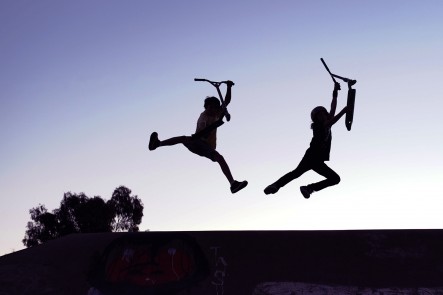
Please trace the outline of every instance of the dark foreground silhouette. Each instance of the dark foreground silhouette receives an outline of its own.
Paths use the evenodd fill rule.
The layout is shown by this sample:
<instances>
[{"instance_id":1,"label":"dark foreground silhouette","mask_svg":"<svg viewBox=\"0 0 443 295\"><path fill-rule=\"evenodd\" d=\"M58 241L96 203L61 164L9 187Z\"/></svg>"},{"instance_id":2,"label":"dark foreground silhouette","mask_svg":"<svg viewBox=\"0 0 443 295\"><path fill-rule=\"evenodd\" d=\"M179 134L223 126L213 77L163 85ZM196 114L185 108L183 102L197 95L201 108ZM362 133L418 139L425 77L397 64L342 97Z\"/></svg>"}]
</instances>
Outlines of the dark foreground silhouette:
<instances>
[{"instance_id":1,"label":"dark foreground silhouette","mask_svg":"<svg viewBox=\"0 0 443 295\"><path fill-rule=\"evenodd\" d=\"M205 110L201 114L197 122L196 133L191 136L179 136L163 140L159 140L157 132L153 132L150 137L149 148L152 151L160 147L182 144L191 152L198 155L209 159L219 164L222 171L229 182L231 192L235 193L247 186L247 181L239 181L235 180L227 163L223 156L216 150L217 135L217 128L223 124L224 116L229 122L230 116L226 108L231 100L231 88L235 84L231 81L216 82L205 79L194 79L197 81L205 81L210 83L218 90L219 98L213 96L207 97L204 101L204 106ZM221 84L227 84L227 89L224 99L219 88Z\"/></svg>"},{"instance_id":2,"label":"dark foreground silhouette","mask_svg":"<svg viewBox=\"0 0 443 295\"><path fill-rule=\"evenodd\" d=\"M340 176L324 162L329 161L332 139L332 134L331 129L333 125L339 121L342 116L346 114L346 126L349 131L351 128L353 118L355 95L355 89L351 88L357 81L332 74L323 59L320 59L331 76L334 83L334 87L332 95L332 100L329 112L322 106L318 106L313 109L310 116L312 121L311 128L313 132L313 137L310 144L298 166L292 171L286 174L273 183L267 186L264 190L265 194L275 194L283 187L306 172L312 170L326 178L324 180L304 186L300 186L300 191L304 198L309 199L312 193L320 191L327 187L335 185L341 181ZM336 111L338 91L341 90L340 84L334 78L340 78L348 84L348 94L347 105L336 115Z\"/></svg>"},{"instance_id":3,"label":"dark foreground silhouette","mask_svg":"<svg viewBox=\"0 0 443 295\"><path fill-rule=\"evenodd\" d=\"M337 101L337 95L340 88L340 84L336 82L334 85L331 107L329 113L324 107L320 106L313 109L311 113L313 136L310 145L301 161L296 169L286 174L276 181L265 188L265 194L275 194L281 188L293 180L299 177L307 171L312 170L327 178L319 182L300 187L301 192L305 198L309 198L312 193L323 189L329 186L335 185L340 182L340 178L338 174L326 165L325 161L329 161L332 137L331 127L346 113L347 107L345 107L335 116Z\"/></svg>"},{"instance_id":4,"label":"dark foreground silhouette","mask_svg":"<svg viewBox=\"0 0 443 295\"><path fill-rule=\"evenodd\" d=\"M359 294L442 294L443 260L443 230L359 230L355 231L221 231L76 234L63 237L38 246L0 257L0 291L4 294L62 294L66 295L99 294L103 295L126 294L136 295L161 293L183 295L234 294L262 295L293 294L327 294Z\"/></svg>"}]
</instances>

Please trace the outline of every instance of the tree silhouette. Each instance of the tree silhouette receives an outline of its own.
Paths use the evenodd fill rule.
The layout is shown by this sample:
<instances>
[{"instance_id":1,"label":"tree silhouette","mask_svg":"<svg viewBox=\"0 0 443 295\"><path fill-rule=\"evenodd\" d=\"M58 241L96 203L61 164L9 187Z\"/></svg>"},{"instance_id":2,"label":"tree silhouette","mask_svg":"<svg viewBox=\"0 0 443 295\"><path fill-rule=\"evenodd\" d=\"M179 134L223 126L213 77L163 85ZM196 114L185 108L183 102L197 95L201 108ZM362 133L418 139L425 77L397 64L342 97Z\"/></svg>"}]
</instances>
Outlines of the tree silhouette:
<instances>
[{"instance_id":1,"label":"tree silhouette","mask_svg":"<svg viewBox=\"0 0 443 295\"><path fill-rule=\"evenodd\" d=\"M141 222L143 215L143 205L140 199L136 196L131 196L131 190L122 185L114 190L111 199L107 202L98 196L91 198L87 197L84 193L77 194L65 193L58 209L56 209L50 214L43 204L29 210L32 221L28 222L23 243L26 247L31 247L62 236L74 233L87 233L104 232L127 231L139 231L138 226Z\"/></svg>"},{"instance_id":2,"label":"tree silhouette","mask_svg":"<svg viewBox=\"0 0 443 295\"><path fill-rule=\"evenodd\" d=\"M28 222L27 227L25 238L23 241L24 245L28 247L34 246L55 238L59 236L58 222L56 215L48 212L44 205L39 204L39 206L30 210L31 219L35 222Z\"/></svg>"},{"instance_id":3,"label":"tree silhouette","mask_svg":"<svg viewBox=\"0 0 443 295\"><path fill-rule=\"evenodd\" d=\"M133 197L130 196L131 190L123 186L118 187L120 188L115 189L111 199L107 204L113 209L114 217L112 221L112 230L115 231L137 231L139 230L138 226L141 222L143 215L143 205L140 199L137 198L137 196Z\"/></svg>"}]
</instances>

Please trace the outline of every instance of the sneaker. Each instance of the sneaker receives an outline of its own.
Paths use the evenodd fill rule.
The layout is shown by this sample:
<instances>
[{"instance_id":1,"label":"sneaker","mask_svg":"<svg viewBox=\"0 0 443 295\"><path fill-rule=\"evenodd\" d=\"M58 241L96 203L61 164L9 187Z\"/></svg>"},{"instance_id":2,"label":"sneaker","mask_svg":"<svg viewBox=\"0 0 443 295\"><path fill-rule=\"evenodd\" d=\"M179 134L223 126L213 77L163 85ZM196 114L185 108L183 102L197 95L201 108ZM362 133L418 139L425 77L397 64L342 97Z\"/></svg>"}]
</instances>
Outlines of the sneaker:
<instances>
[{"instance_id":1,"label":"sneaker","mask_svg":"<svg viewBox=\"0 0 443 295\"><path fill-rule=\"evenodd\" d=\"M304 198L309 199L311 194L313 193L313 190L309 188L306 186L301 186L300 189L301 192L304 197Z\"/></svg>"},{"instance_id":2,"label":"sneaker","mask_svg":"<svg viewBox=\"0 0 443 295\"><path fill-rule=\"evenodd\" d=\"M247 181L237 182L239 181L234 181L231 185L230 189L232 193L235 193L239 191L245 187L246 187L248 183Z\"/></svg>"},{"instance_id":3,"label":"sneaker","mask_svg":"<svg viewBox=\"0 0 443 295\"><path fill-rule=\"evenodd\" d=\"M272 184L268 186L264 189L264 192L266 195L271 194L276 194L274 193L278 192L279 188L276 186Z\"/></svg>"},{"instance_id":4,"label":"sneaker","mask_svg":"<svg viewBox=\"0 0 443 295\"><path fill-rule=\"evenodd\" d=\"M155 150L158 146L159 148L160 141L159 141L157 132L153 132L150 137L149 148L150 151Z\"/></svg>"}]
</instances>

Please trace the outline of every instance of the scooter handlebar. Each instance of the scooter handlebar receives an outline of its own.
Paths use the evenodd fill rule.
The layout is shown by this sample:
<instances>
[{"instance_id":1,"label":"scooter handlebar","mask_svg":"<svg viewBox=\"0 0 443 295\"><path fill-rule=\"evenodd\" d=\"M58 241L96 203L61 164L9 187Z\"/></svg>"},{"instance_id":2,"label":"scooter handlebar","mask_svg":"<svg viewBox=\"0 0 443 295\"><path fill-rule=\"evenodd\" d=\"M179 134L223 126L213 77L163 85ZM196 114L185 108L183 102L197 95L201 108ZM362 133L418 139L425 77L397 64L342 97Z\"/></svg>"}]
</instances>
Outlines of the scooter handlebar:
<instances>
[{"instance_id":1,"label":"scooter handlebar","mask_svg":"<svg viewBox=\"0 0 443 295\"><path fill-rule=\"evenodd\" d=\"M208 82L214 86L215 87L216 87L219 97L221 101L222 105L224 105L224 100L219 88L220 84L225 83L226 85L228 81L215 82L207 79L199 78L194 78L194 81L199 81ZM231 117L225 106L224 109L224 117L228 120L226 121L230 121ZM231 80L232 84L233 86L234 84Z\"/></svg>"},{"instance_id":2,"label":"scooter handlebar","mask_svg":"<svg viewBox=\"0 0 443 295\"><path fill-rule=\"evenodd\" d=\"M227 81L223 81L217 82L206 79L200 78L194 78L194 81L198 81L209 82L209 83L218 85L222 84L226 84L229 82ZM232 85L236 85L232 82L231 80L232 84Z\"/></svg>"}]
</instances>

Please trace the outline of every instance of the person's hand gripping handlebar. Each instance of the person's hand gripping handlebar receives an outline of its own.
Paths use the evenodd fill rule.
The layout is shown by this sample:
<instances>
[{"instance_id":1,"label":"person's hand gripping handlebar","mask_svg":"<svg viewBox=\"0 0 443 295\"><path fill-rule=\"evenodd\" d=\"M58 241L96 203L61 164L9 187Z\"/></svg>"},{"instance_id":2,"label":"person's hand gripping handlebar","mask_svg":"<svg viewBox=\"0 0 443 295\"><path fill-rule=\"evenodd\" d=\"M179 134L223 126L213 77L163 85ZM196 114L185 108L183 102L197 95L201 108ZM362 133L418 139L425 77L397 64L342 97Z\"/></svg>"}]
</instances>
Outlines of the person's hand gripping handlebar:
<instances>
[{"instance_id":1,"label":"person's hand gripping handlebar","mask_svg":"<svg viewBox=\"0 0 443 295\"><path fill-rule=\"evenodd\" d=\"M206 79L199 78L195 78L194 81L201 81L210 83L212 85L216 88L220 101L221 101L221 105L224 111L224 116L228 122L229 121L230 121L231 116L230 115L225 104L224 99L222 93L221 95L220 86L221 84L225 84L229 87L231 87L235 85L235 83L229 80L218 82L213 81Z\"/></svg>"}]
</instances>

